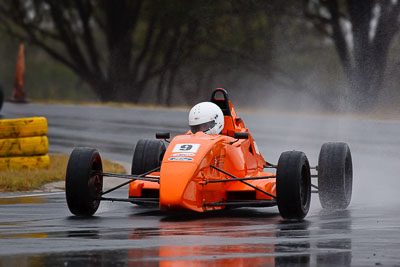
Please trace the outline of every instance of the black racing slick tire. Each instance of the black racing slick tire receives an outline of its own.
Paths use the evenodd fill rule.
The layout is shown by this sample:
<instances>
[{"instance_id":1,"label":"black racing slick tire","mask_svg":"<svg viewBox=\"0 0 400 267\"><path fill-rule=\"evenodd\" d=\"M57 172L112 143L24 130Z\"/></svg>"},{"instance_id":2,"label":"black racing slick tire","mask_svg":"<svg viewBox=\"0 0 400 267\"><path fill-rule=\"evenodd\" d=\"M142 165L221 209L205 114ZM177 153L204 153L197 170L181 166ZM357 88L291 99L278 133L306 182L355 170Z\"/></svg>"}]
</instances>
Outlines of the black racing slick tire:
<instances>
[{"instance_id":1,"label":"black racing slick tire","mask_svg":"<svg viewBox=\"0 0 400 267\"><path fill-rule=\"evenodd\" d=\"M276 185L277 203L280 214L284 219L293 220L302 220L307 214L310 208L311 196L311 177L309 163L307 157L303 152L295 151L289 151L287 152L283 152L280 157L278 163L276 177Z\"/></svg>"},{"instance_id":2,"label":"black racing slick tire","mask_svg":"<svg viewBox=\"0 0 400 267\"><path fill-rule=\"evenodd\" d=\"M144 173L152 170L160 166L166 150L166 148L163 142L159 140L142 139L137 142L132 160L131 175L140 175Z\"/></svg>"},{"instance_id":3,"label":"black racing slick tire","mask_svg":"<svg viewBox=\"0 0 400 267\"><path fill-rule=\"evenodd\" d=\"M352 164L352 159L350 149L346 143L336 142L330 142L322 145L319 156L318 165L318 189L321 206L326 209L346 209L350 203L352 194L353 173Z\"/></svg>"},{"instance_id":4,"label":"black racing slick tire","mask_svg":"<svg viewBox=\"0 0 400 267\"><path fill-rule=\"evenodd\" d=\"M75 215L80 216L91 216L96 212L99 206L100 202L101 193L103 189L103 178L101 174L102 170L102 163L100 155L96 149L84 147L78 147L73 150L69 159L66 172L66 198L69 210Z\"/></svg>"}]
</instances>

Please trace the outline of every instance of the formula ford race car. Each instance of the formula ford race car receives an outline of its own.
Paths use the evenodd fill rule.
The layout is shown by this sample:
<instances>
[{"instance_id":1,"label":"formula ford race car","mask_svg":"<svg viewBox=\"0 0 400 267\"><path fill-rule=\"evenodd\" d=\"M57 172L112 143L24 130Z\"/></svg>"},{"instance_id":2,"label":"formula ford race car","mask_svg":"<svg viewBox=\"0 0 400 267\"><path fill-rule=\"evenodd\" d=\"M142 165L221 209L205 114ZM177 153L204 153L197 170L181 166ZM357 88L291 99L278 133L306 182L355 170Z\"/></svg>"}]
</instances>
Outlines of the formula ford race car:
<instances>
[{"instance_id":1,"label":"formula ford race car","mask_svg":"<svg viewBox=\"0 0 400 267\"><path fill-rule=\"evenodd\" d=\"M311 193L318 193L322 207L329 209L344 209L349 205L352 192L352 161L349 146L344 143L324 143L319 154L318 166L310 167L306 155L299 151L290 151L282 153L276 166L264 160L253 138L240 117L238 117L226 91L220 87L212 93L211 101L220 107L224 116L224 128L220 134L206 134L200 131L194 134L190 132L176 136L169 142L169 133L157 133L155 138L164 140L140 139L133 153L131 175L108 173L103 172L100 154L95 148L76 147L70 155L66 173L66 198L69 209L73 214L80 216L89 216L95 213L101 201L121 201L134 203L138 205L154 205L166 211L186 210L200 212L236 207L269 207L277 205L281 216L285 219L300 220L306 216L310 208ZM117 177L127 179L123 184L103 192L103 177ZM107 194L129 183L129 198L114 198L106 197ZM317 178L318 186L312 184L312 178ZM312 175L310 170L316 171L317 175ZM167 149L164 143L169 143Z\"/></svg>"}]
</instances>

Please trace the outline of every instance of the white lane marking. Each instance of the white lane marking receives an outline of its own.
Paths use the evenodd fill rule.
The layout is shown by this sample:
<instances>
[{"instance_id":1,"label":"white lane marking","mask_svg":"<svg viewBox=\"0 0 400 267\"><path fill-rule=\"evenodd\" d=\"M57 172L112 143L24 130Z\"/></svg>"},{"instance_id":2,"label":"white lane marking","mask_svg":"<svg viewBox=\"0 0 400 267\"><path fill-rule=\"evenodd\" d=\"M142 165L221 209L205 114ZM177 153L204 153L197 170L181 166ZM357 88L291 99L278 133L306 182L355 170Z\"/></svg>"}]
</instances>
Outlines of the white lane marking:
<instances>
[{"instance_id":1,"label":"white lane marking","mask_svg":"<svg viewBox=\"0 0 400 267\"><path fill-rule=\"evenodd\" d=\"M44 196L54 195L61 194L65 194L65 191L60 192L46 193L31 194L25 195L8 196L0 197L0 199L15 198L29 197Z\"/></svg>"}]
</instances>

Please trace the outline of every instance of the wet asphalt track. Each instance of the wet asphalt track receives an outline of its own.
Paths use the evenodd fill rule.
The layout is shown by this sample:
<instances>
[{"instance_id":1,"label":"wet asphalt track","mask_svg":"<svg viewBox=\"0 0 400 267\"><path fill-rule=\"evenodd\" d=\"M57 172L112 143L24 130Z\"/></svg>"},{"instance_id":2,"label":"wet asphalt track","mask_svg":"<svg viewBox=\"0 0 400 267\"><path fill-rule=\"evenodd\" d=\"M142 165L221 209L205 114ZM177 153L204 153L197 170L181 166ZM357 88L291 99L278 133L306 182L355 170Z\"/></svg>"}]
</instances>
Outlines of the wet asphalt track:
<instances>
[{"instance_id":1,"label":"wet asphalt track","mask_svg":"<svg viewBox=\"0 0 400 267\"><path fill-rule=\"evenodd\" d=\"M330 265L335 266L400 266L400 197L398 193L400 185L400 121L382 121L348 118L270 114L243 114L238 111L253 134L265 158L272 162L276 162L281 152L294 149L306 152L312 166L316 164L321 143L328 141L344 141L349 143L353 156L354 173L353 200L348 210L329 212L321 210L317 196L313 196L311 211L303 222L289 223L282 222L276 208L250 208L201 214L169 214L150 209L144 209L128 203L102 203L94 218L82 219L71 216L66 206L64 195L59 193L48 195L21 197L21 194L0 194L0 266L205 266L224 266L229 264L237 266L291 266L296 263L302 266ZM128 109L105 107L86 107L59 105L18 105L6 103L1 113L2 118L45 115L49 120L50 151L69 153L75 145L98 147L101 155L115 160L129 162L135 142L141 138L151 138L156 131L169 131L174 135L185 131L187 111ZM115 192L114 196L125 197L128 192L121 190Z\"/></svg>"}]
</instances>

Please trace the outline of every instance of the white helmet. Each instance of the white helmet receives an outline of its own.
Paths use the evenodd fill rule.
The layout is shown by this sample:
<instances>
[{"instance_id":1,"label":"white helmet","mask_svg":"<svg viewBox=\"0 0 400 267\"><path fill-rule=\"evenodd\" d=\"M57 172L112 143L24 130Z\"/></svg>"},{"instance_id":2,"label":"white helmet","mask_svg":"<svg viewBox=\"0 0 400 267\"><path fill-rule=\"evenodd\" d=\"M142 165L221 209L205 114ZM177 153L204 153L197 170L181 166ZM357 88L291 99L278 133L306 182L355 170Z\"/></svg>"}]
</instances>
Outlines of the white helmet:
<instances>
[{"instance_id":1,"label":"white helmet","mask_svg":"<svg viewBox=\"0 0 400 267\"><path fill-rule=\"evenodd\" d=\"M222 130L224 126L224 118L222 110L215 104L211 102L202 102L197 104L190 110L189 115L189 125L192 133L195 133L201 131L207 134L219 134Z\"/></svg>"}]
</instances>

